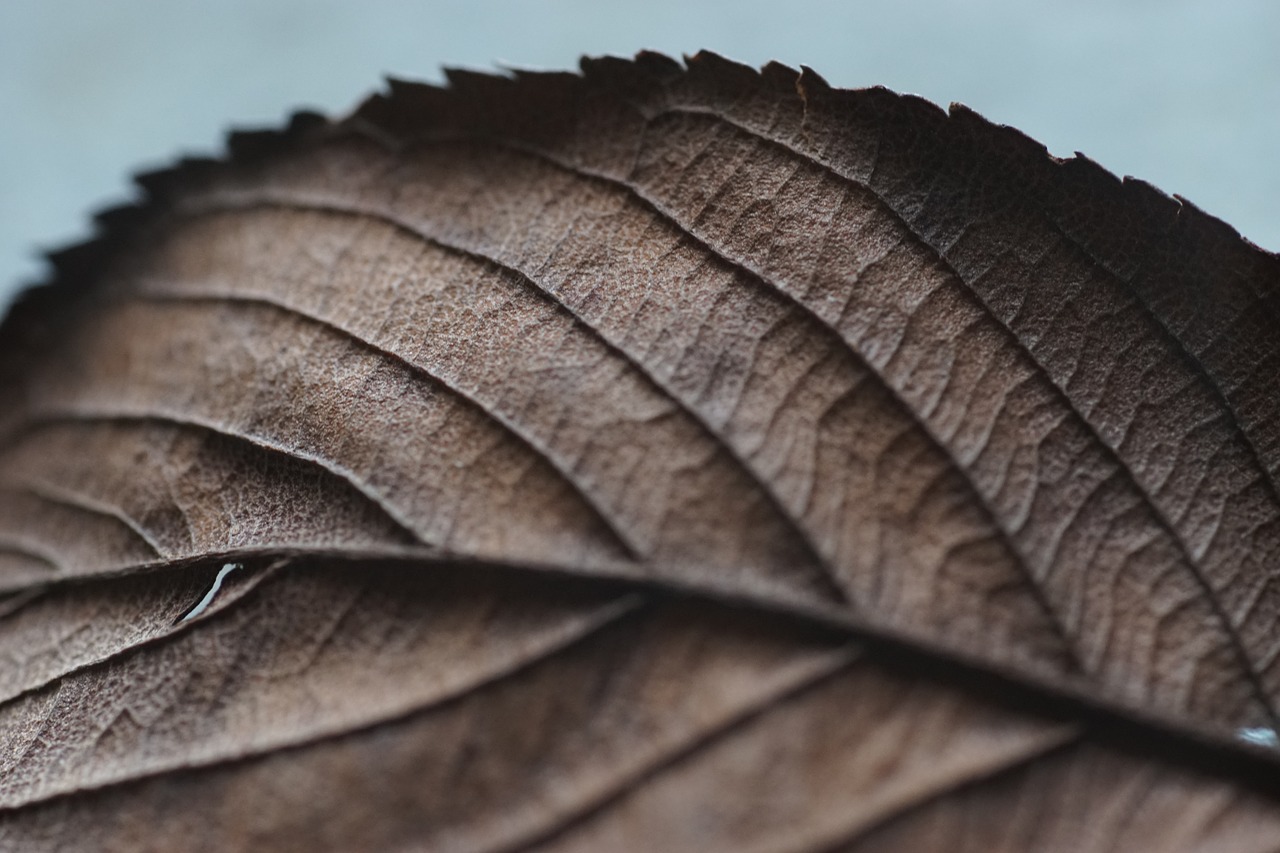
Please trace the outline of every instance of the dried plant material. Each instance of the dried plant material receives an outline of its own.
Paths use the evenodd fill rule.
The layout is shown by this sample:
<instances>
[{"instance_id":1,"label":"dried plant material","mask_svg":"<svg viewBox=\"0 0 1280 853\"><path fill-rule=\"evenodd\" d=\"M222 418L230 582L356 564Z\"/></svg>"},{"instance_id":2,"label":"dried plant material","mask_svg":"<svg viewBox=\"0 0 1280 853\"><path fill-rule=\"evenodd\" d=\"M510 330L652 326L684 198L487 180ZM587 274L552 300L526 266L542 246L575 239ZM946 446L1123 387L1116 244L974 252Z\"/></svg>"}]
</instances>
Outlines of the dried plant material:
<instances>
[{"instance_id":1,"label":"dried plant material","mask_svg":"<svg viewBox=\"0 0 1280 853\"><path fill-rule=\"evenodd\" d=\"M103 214L103 239L55 257L56 281L25 296L0 331L0 539L0 648L13 665L0 676L0 845L47 849L814 850L1273 850L1280 836L1280 758L1274 751L1280 688L1280 395L1280 262L1188 204L1077 158L1059 161L1015 131L882 90L835 91L809 70L749 69L705 53L680 64L650 53L633 60L584 60L582 74L450 74L447 88L395 82L341 122L300 114L285 132L233 134L226 162L193 161L139 178L147 203Z\"/></svg>"}]
</instances>

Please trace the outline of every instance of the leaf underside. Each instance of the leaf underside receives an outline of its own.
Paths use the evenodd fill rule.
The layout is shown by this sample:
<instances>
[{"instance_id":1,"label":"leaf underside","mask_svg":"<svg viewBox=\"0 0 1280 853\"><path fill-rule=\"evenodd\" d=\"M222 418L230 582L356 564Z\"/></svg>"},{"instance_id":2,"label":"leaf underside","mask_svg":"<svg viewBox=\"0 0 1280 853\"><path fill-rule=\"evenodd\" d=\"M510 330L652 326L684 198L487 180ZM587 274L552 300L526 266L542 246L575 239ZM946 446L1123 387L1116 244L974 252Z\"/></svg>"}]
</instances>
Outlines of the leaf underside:
<instances>
[{"instance_id":1,"label":"leaf underside","mask_svg":"<svg viewBox=\"0 0 1280 853\"><path fill-rule=\"evenodd\" d=\"M102 214L102 239L54 256L55 280L24 295L0 333L0 846L17 849L261 849L939 851L1280 850L1280 763L1273 751L1280 701L1280 396L1280 262L1185 202L1076 158L1059 161L1016 131L880 89L835 91L812 72L643 54L634 60L584 60L581 74L451 72L446 88L394 81L341 122L300 114L285 131L233 134L228 157L141 176L146 203Z\"/></svg>"}]
</instances>

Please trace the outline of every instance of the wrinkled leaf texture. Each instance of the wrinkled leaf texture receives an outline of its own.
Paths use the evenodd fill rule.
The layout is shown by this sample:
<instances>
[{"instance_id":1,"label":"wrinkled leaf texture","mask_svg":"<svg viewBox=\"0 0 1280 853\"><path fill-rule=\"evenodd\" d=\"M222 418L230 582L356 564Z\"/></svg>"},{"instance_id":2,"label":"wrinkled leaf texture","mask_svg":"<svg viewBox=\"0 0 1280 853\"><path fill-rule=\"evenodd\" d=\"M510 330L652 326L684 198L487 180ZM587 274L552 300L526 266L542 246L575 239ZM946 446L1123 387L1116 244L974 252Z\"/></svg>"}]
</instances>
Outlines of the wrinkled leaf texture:
<instances>
[{"instance_id":1,"label":"wrinkled leaf texture","mask_svg":"<svg viewBox=\"0 0 1280 853\"><path fill-rule=\"evenodd\" d=\"M101 214L101 239L56 255L54 281L25 295L0 331L0 651L0 845L10 849L264 849L925 851L1280 850L1279 762L1272 748L1280 698L1280 395L1280 262L1189 204L1076 157L1060 161L1016 131L880 89L836 91L811 71L645 55L583 62L582 73L449 74L447 87L395 82L341 122L301 113L285 131L233 134L225 161L192 160L139 178L145 203ZM226 562L239 566L196 619L182 620Z\"/></svg>"}]
</instances>

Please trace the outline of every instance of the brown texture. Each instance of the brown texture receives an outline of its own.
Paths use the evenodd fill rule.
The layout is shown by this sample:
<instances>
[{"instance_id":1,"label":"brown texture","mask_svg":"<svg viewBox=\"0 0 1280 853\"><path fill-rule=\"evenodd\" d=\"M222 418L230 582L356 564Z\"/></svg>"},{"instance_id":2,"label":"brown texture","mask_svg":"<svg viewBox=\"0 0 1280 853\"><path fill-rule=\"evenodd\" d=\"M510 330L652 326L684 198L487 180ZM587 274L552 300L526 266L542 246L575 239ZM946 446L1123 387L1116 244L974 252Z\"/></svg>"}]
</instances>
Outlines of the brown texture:
<instances>
[{"instance_id":1,"label":"brown texture","mask_svg":"<svg viewBox=\"0 0 1280 853\"><path fill-rule=\"evenodd\" d=\"M647 53L634 60L584 60L582 74L450 74L447 88L395 82L341 122L300 114L286 131L232 135L229 157L142 176L145 204L104 213L102 240L55 256L56 280L24 296L0 331L0 690L0 846L15 849L843 850L1280 850L1280 756L1255 742L1274 736L1280 699L1280 395L1280 262L1188 204L1077 158L1059 161L1015 131L882 90L835 91L809 70L749 69L703 53L681 64ZM218 574L226 579L207 609L184 621Z\"/></svg>"}]
</instances>

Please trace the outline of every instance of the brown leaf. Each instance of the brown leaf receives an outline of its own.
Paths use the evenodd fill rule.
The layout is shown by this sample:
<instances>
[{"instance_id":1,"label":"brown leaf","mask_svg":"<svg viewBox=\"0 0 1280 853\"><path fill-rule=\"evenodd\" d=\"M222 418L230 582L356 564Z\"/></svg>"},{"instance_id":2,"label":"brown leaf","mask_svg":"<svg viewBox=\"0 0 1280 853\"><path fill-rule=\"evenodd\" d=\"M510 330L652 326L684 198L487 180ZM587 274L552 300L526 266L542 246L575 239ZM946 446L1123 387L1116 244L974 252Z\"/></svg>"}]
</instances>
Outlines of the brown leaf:
<instances>
[{"instance_id":1,"label":"brown leaf","mask_svg":"<svg viewBox=\"0 0 1280 853\"><path fill-rule=\"evenodd\" d=\"M55 282L25 295L0 332L0 651L0 846L48 849L1273 850L1280 836L1275 745L1280 688L1280 403L1280 262L1185 202L1076 158L1060 161L1015 131L882 90L835 91L809 70L744 68L707 53L681 64L647 53L634 60L584 60L582 74L451 75L445 89L397 82L340 123L301 114L285 132L233 134L226 162L193 161L140 178L147 203L102 215L103 239L57 256Z\"/></svg>"}]
</instances>

